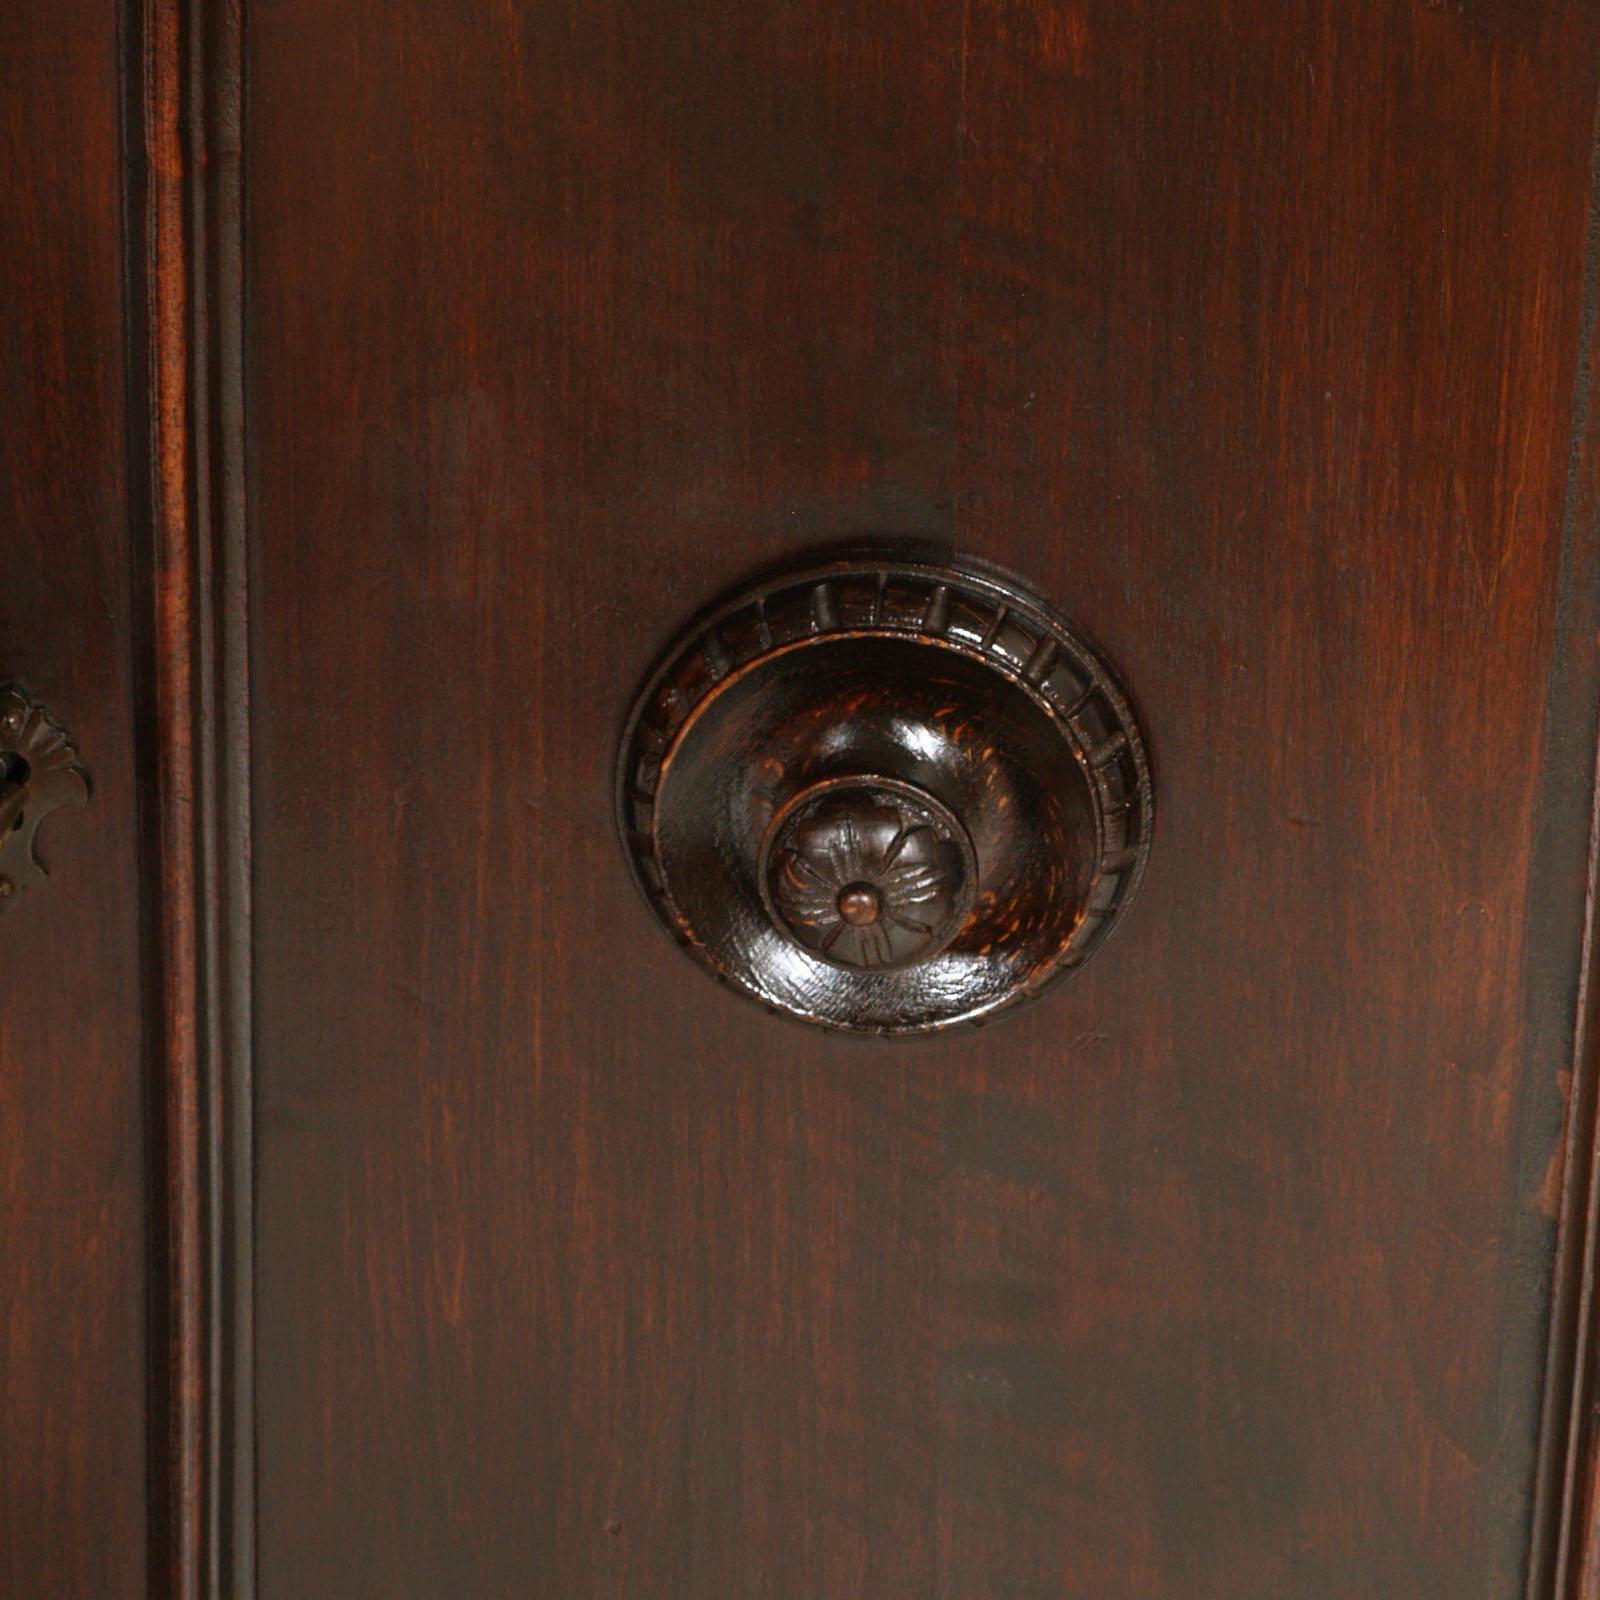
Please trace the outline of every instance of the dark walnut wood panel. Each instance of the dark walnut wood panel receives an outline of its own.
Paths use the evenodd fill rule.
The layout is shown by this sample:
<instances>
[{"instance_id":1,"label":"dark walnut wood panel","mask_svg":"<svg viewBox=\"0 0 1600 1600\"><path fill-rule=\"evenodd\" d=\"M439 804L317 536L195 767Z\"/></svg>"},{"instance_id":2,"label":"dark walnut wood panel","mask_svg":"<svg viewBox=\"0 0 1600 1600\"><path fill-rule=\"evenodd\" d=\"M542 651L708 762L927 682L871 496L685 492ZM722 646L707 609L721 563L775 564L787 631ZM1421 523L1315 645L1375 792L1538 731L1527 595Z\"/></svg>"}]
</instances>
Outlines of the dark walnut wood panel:
<instances>
[{"instance_id":1,"label":"dark walnut wood panel","mask_svg":"<svg viewBox=\"0 0 1600 1600\"><path fill-rule=\"evenodd\" d=\"M0 1587L7 1600L133 1600L147 1591L146 1201L130 568L120 228L118 7L107 0L63 0L59 5L0 7L0 319L0 679L20 678L72 726L97 783L93 804L45 820L36 842L50 879L19 894L0 922Z\"/></svg>"},{"instance_id":2,"label":"dark walnut wood panel","mask_svg":"<svg viewBox=\"0 0 1600 1600\"><path fill-rule=\"evenodd\" d=\"M1073 1194L1015 1215L1001 1239L968 1238L958 1274L987 1275L1018 1258L1043 1262L1061 1315L1097 1303L1092 1423L1104 1432L1087 1473L1070 1454L1085 1424L1076 1410L1050 1454L1068 1521L991 1511L951 1589L1021 1593L1067 1559L1084 1593L1520 1595L1545 1332L1545 1278L1576 975L1588 817L1568 799L1590 790L1594 653L1585 640L1579 767L1545 761L1554 623L1573 602L1562 542L1591 157L1595 16L1587 7L1290 6L1202 17L1186 6L1126 13L1045 70L1047 35L1020 24L970 51L965 185L970 343L961 375L961 497L979 548L1016 540L1052 593L1121 593L1116 632L1090 617L1140 696L1167 823L1137 919L1145 967L1082 977L1105 997L1086 1017L1111 1036L1069 1088L1024 1076L1014 1095L1059 1172L1124 1184L1137 1228L1128 1254L1086 1248ZM980 1464L1006 1435L974 1407L959 1457ZM1132 1529L1141 1529L1151 1575L1125 1574ZM1113 1532L1101 1508L1108 1494L1128 1512ZM1146 1137L1112 1157L1131 1120ZM1128 50L1142 71L1103 72Z\"/></svg>"},{"instance_id":3,"label":"dark walnut wood panel","mask_svg":"<svg viewBox=\"0 0 1600 1600\"><path fill-rule=\"evenodd\" d=\"M1538 944L1532 950L1526 1046L1536 1060L1568 1051L1574 1070L1562 1088L1569 1101L1559 1194L1557 1256L1550 1295L1550 1335L1535 1497L1528 1594L1592 1599L1600 1590L1600 1481L1596 1462L1595 1277L1600 1239L1600 1165L1597 1161L1597 1007L1600 997L1593 960L1596 916L1600 901L1600 797L1589 783L1591 733L1600 717L1600 686L1593 667L1600 628L1600 297L1600 255L1595 254L1592 211L1573 409L1573 458L1564 501L1560 601L1555 618L1543 738L1541 821L1534 838L1531 883L1553 889L1549 901L1536 893ZM1587 959L1573 1010L1569 1013L1563 932L1582 892ZM1592 838L1587 874L1575 874L1564 852L1587 815ZM1596 161L1592 206L1600 207L1600 161Z\"/></svg>"},{"instance_id":4,"label":"dark walnut wood panel","mask_svg":"<svg viewBox=\"0 0 1600 1600\"><path fill-rule=\"evenodd\" d=\"M1574 630L1591 534L1564 535L1600 20L1585 4L1044 4L281 4L249 25L249 389L257 619L260 1587L264 1600L420 1596L1257 1600L1521 1596L1536 1517L1537 1448L1586 857L1595 661ZM1068 986L989 1032L888 1048L789 1029L699 979L652 929L610 831L610 763L631 693L684 614L770 560L864 533L919 537L1021 570L1105 647L1136 695L1164 805L1146 888L1113 944Z\"/></svg>"}]
</instances>

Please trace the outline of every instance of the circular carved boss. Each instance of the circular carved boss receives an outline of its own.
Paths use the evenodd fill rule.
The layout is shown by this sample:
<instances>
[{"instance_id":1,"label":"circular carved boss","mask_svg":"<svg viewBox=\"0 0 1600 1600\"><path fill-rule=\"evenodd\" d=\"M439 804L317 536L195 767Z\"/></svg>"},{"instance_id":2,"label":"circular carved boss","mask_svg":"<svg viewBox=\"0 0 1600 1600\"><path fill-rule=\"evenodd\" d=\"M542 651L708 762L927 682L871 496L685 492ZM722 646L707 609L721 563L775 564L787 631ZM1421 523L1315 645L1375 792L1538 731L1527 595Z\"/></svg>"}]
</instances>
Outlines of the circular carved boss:
<instances>
[{"instance_id":1,"label":"circular carved boss","mask_svg":"<svg viewBox=\"0 0 1600 1600\"><path fill-rule=\"evenodd\" d=\"M1126 699L1102 659L1065 620L1014 580L978 563L868 548L839 558L780 570L742 588L701 616L677 640L638 695L623 741L616 794L622 838L636 880L665 927L712 974L772 1008L824 1027L866 1034L915 1034L989 1017L1082 965L1133 899L1144 870L1154 813L1143 741Z\"/></svg>"}]
</instances>

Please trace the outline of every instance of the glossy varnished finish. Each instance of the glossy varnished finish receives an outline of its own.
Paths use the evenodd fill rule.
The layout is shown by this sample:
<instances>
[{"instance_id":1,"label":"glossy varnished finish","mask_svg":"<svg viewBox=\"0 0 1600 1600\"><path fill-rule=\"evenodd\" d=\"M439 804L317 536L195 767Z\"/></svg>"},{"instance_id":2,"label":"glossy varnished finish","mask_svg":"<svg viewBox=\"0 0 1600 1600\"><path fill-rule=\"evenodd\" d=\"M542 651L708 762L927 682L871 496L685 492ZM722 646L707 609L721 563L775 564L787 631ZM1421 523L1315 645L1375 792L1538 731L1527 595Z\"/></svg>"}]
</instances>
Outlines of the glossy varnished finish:
<instances>
[{"instance_id":1,"label":"glossy varnished finish","mask_svg":"<svg viewBox=\"0 0 1600 1600\"><path fill-rule=\"evenodd\" d=\"M1133 902L1149 856L1154 802L1143 739L1125 696L1094 649L1041 599L1001 572L893 546L866 547L837 558L768 572L711 607L681 633L638 695L622 741L617 780L618 827L631 870L665 926L708 971L779 1013L850 1033L909 1036L967 1022L985 1022L1082 966Z\"/></svg>"},{"instance_id":2,"label":"glossy varnished finish","mask_svg":"<svg viewBox=\"0 0 1600 1600\"><path fill-rule=\"evenodd\" d=\"M1542 738L1541 823L1535 834L1531 881L1555 890L1548 903L1541 896L1530 970L1539 973L1544 949L1560 948L1561 930L1582 907L1587 957L1570 1014L1561 990L1567 975L1555 967L1528 985L1528 1049L1536 1060L1559 1050L1569 1054L1573 1072L1562 1082L1568 1110L1559 1181L1543 1191L1557 1203L1557 1251L1550 1287L1549 1338L1533 1509L1528 1594L1590 1599L1600 1592L1600 1482L1596 1401L1597 1272L1600 1268L1600 1173L1596 1115L1600 1076L1600 990L1595 963L1596 914L1600 904L1600 796L1590 783L1590 735L1600 713L1600 684L1592 667L1600 632L1600 384L1600 260L1591 248L1586 261L1573 408L1573 455L1563 503L1559 588ZM1588 816L1592 833L1587 872L1578 875L1563 858L1565 843ZM1600 187L1600 161L1592 178Z\"/></svg>"},{"instance_id":3,"label":"glossy varnished finish","mask_svg":"<svg viewBox=\"0 0 1600 1600\"><path fill-rule=\"evenodd\" d=\"M62 5L0 7L0 322L0 679L22 678L90 749L99 796L91 807L47 819L36 843L50 882L18 894L0 922L0 1593L13 1600L131 1600L147 1594L146 1199L136 794L119 214L118 7L100 0L63 0Z\"/></svg>"},{"instance_id":4,"label":"glossy varnished finish","mask_svg":"<svg viewBox=\"0 0 1600 1600\"><path fill-rule=\"evenodd\" d=\"M1593 767L1588 522L1565 524L1600 17L1580 0L1247 4L346 4L285 0L251 17L247 149L257 757L260 1565L263 1600L466 1595L1014 1600L1506 1600L1522 1594L1529 1545ZM1162 795L1160 850L1134 915L1079 977L990 1031L884 1048L787 1027L697 977L652 927L612 836L612 760L630 697L684 615L766 561L867 532L920 536L1021 570L1103 646L1136 693Z\"/></svg>"}]
</instances>

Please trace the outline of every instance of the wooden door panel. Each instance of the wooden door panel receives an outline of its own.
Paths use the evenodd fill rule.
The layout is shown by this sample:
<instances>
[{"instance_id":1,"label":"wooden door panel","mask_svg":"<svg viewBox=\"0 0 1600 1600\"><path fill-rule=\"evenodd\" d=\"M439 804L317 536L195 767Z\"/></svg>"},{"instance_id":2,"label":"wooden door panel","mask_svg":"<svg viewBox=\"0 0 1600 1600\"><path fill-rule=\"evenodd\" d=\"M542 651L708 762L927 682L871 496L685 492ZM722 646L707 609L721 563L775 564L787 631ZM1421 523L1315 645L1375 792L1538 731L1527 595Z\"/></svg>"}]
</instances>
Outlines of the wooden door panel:
<instances>
[{"instance_id":1,"label":"wooden door panel","mask_svg":"<svg viewBox=\"0 0 1600 1600\"><path fill-rule=\"evenodd\" d=\"M1581 319L1597 19L1585 6L796 5L328 7L272 6L249 29L249 383L256 594L261 1581L264 1595L1212 1596L1513 1595L1527 1560L1559 1161L1581 926L1589 774L1548 731L1592 718L1593 660L1569 661L1589 534L1563 525ZM1065 990L993 1031L877 1048L788 1027L705 983L652 928L610 833L613 744L633 688L683 616L767 559L864 532L915 535L1002 562L1042 586L1109 651L1150 728L1160 821L1145 897L1109 950Z\"/></svg>"},{"instance_id":2,"label":"wooden door panel","mask_svg":"<svg viewBox=\"0 0 1600 1600\"><path fill-rule=\"evenodd\" d=\"M147 1193L133 641L124 370L116 8L102 0L64 0L58 7L0 7L0 305L5 331L0 340L0 681L18 678L73 724L97 784L97 803L46 822L36 843L51 879L8 900L0 922L0 1594L20 1600L139 1597L147 1592Z\"/></svg>"},{"instance_id":3,"label":"wooden door panel","mask_svg":"<svg viewBox=\"0 0 1600 1600\"><path fill-rule=\"evenodd\" d=\"M0 679L23 677L76 729L97 795L44 837L54 879L0 919L0 1592L173 1600L1045 1600L1579 1600L1600 1590L1594 1519L1595 1136L1592 819L1600 702L1594 163L1600 12L1578 0L993 0L607 0L63 1L46 17L0 19L2 249ZM1116 667L1148 736L1157 825L1141 897L1084 971L992 1026L894 1042L835 1037L764 1013L684 960L630 880L611 793L624 718L653 661L696 609L766 566L870 535L996 563L1047 594Z\"/></svg>"}]
</instances>

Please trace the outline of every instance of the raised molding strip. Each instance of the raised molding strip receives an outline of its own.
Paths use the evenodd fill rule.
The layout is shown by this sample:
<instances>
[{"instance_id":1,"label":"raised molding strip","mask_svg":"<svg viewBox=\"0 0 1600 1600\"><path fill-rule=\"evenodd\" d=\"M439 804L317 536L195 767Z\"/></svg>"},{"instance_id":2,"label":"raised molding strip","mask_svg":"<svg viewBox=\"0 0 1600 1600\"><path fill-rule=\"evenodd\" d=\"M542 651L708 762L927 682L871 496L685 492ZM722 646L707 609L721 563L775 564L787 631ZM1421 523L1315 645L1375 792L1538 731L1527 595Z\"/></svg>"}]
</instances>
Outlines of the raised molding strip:
<instances>
[{"instance_id":1,"label":"raised molding strip","mask_svg":"<svg viewBox=\"0 0 1600 1600\"><path fill-rule=\"evenodd\" d=\"M244 478L241 227L242 0L129 0L124 15L125 253L129 309L131 532L138 560L145 873L150 1106L154 1177L151 1437L152 1593L178 1600L248 1600L254 1589L251 1162L248 596Z\"/></svg>"}]
</instances>

